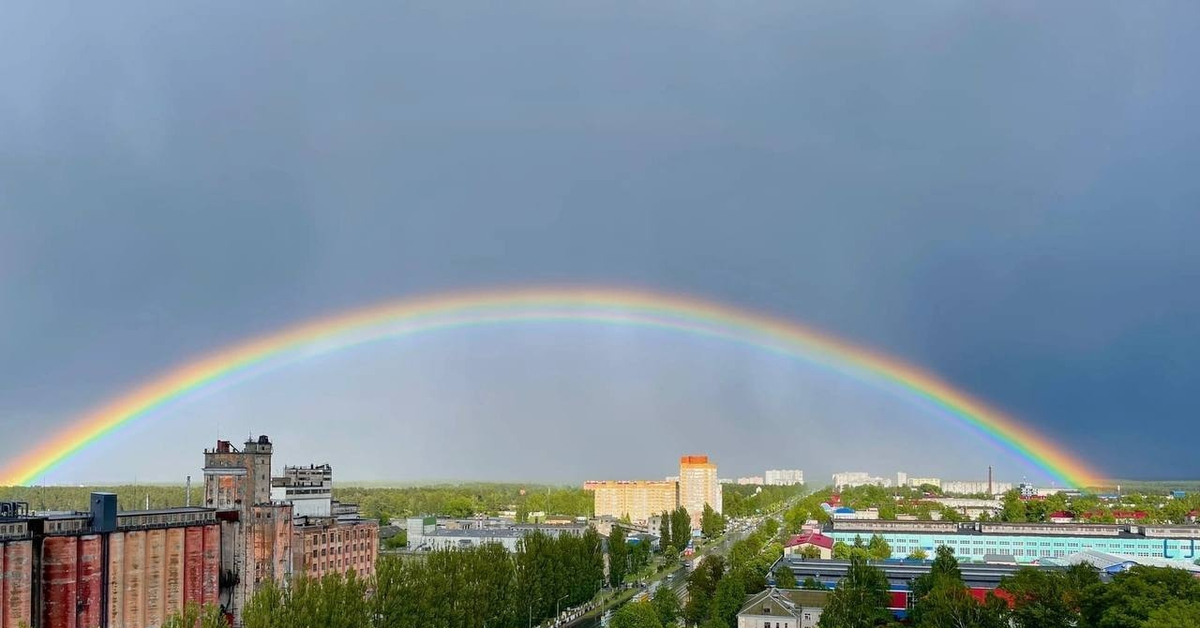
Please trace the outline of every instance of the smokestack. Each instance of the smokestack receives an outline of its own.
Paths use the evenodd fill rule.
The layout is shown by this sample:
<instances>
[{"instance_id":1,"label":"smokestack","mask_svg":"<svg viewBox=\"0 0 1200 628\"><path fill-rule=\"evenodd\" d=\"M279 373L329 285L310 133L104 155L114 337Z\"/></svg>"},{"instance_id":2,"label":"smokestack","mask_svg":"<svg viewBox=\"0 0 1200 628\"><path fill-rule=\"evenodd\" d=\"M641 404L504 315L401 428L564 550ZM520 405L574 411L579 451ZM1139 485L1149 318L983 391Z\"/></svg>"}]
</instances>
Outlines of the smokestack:
<instances>
[{"instance_id":1,"label":"smokestack","mask_svg":"<svg viewBox=\"0 0 1200 628\"><path fill-rule=\"evenodd\" d=\"M992 466L989 465L988 470L988 492L989 496L994 495L993 484L993 471Z\"/></svg>"},{"instance_id":2,"label":"smokestack","mask_svg":"<svg viewBox=\"0 0 1200 628\"><path fill-rule=\"evenodd\" d=\"M186 478L186 491L185 506L190 508L191 504L191 477L189 474Z\"/></svg>"}]
</instances>

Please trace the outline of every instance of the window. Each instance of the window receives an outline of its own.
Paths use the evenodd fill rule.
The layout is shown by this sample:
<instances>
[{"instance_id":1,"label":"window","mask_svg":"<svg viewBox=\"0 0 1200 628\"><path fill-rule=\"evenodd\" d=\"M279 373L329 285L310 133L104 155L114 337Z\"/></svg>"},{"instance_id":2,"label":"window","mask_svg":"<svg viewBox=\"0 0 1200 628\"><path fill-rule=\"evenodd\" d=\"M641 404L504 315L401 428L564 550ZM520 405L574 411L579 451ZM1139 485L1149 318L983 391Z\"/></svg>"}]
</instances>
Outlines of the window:
<instances>
[{"instance_id":1,"label":"window","mask_svg":"<svg viewBox=\"0 0 1200 628\"><path fill-rule=\"evenodd\" d=\"M764 606L762 610L762 614L766 615L770 615L771 614L771 610L769 606Z\"/></svg>"},{"instance_id":2,"label":"window","mask_svg":"<svg viewBox=\"0 0 1200 628\"><path fill-rule=\"evenodd\" d=\"M765 621L764 624L764 628L771 628L771 622L769 621Z\"/></svg>"}]
</instances>

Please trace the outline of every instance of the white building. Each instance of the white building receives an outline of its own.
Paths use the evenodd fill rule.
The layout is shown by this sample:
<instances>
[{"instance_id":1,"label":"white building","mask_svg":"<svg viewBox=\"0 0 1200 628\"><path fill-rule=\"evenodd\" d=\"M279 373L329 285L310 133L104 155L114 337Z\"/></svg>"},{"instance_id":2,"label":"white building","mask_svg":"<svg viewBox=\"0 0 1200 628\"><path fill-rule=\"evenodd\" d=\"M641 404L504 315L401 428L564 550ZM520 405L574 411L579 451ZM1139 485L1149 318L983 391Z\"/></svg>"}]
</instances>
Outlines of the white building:
<instances>
[{"instance_id":1,"label":"white building","mask_svg":"<svg viewBox=\"0 0 1200 628\"><path fill-rule=\"evenodd\" d=\"M283 475L271 478L270 497L272 502L290 502L293 507L293 516L298 517L332 517L332 470L329 464L304 467L285 467Z\"/></svg>"},{"instance_id":2,"label":"white building","mask_svg":"<svg viewBox=\"0 0 1200 628\"><path fill-rule=\"evenodd\" d=\"M751 476L738 478L737 477L736 484L741 485L756 485L760 486L764 484L764 478L761 476Z\"/></svg>"},{"instance_id":3,"label":"white building","mask_svg":"<svg viewBox=\"0 0 1200 628\"><path fill-rule=\"evenodd\" d=\"M843 472L833 474L833 484L835 488L855 487L869 485L877 485L885 487L891 487L891 479L871 476L865 472Z\"/></svg>"},{"instance_id":4,"label":"white building","mask_svg":"<svg viewBox=\"0 0 1200 628\"><path fill-rule=\"evenodd\" d=\"M993 495L1004 493L1012 489L1013 485L1007 482L993 482L990 488L988 481L944 481L941 486L942 491L947 494L964 495L989 494Z\"/></svg>"},{"instance_id":5,"label":"white building","mask_svg":"<svg viewBox=\"0 0 1200 628\"><path fill-rule=\"evenodd\" d=\"M803 471L796 469L776 469L774 470L766 470L763 477L766 485L777 486L798 485L803 483Z\"/></svg>"},{"instance_id":6,"label":"white building","mask_svg":"<svg viewBox=\"0 0 1200 628\"><path fill-rule=\"evenodd\" d=\"M923 485L931 485L940 489L942 483L940 478L930 477L910 477L908 480L908 486L913 487L919 487Z\"/></svg>"},{"instance_id":7,"label":"white building","mask_svg":"<svg viewBox=\"0 0 1200 628\"><path fill-rule=\"evenodd\" d=\"M481 546L487 543L498 543L511 552L516 551L519 540L536 530L552 536L558 536L563 534L582 535L587 527L568 525L517 525L501 528L450 529L439 526L433 517L412 517L407 520L407 540L409 549L413 551L429 551L437 549L462 549Z\"/></svg>"},{"instance_id":8,"label":"white building","mask_svg":"<svg viewBox=\"0 0 1200 628\"><path fill-rule=\"evenodd\" d=\"M901 487L908 485L907 480L907 473L901 471L897 473L897 481L896 486Z\"/></svg>"},{"instance_id":9,"label":"white building","mask_svg":"<svg viewBox=\"0 0 1200 628\"><path fill-rule=\"evenodd\" d=\"M771 587L749 599L737 614L737 628L760 628L777 626L781 628L815 628L818 624L829 595L829 591L818 591L794 589L778 589Z\"/></svg>"}]
</instances>

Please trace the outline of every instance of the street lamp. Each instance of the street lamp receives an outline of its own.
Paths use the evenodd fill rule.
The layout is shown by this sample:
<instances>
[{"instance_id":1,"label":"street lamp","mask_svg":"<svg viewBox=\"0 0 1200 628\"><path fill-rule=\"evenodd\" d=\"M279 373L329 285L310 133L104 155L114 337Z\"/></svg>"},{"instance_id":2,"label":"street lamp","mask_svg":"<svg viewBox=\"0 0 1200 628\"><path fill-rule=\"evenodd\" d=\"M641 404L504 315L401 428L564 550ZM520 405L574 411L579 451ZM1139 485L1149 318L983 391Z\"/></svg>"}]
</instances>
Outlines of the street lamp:
<instances>
[{"instance_id":1,"label":"street lamp","mask_svg":"<svg viewBox=\"0 0 1200 628\"><path fill-rule=\"evenodd\" d=\"M540 597L534 599L529 602L528 611L528 624L529 628L532 628L532 604L540 601Z\"/></svg>"},{"instance_id":2,"label":"street lamp","mask_svg":"<svg viewBox=\"0 0 1200 628\"><path fill-rule=\"evenodd\" d=\"M556 600L556 612L555 621L557 622L560 616L559 603L563 600L567 598L569 594L566 594Z\"/></svg>"}]
</instances>

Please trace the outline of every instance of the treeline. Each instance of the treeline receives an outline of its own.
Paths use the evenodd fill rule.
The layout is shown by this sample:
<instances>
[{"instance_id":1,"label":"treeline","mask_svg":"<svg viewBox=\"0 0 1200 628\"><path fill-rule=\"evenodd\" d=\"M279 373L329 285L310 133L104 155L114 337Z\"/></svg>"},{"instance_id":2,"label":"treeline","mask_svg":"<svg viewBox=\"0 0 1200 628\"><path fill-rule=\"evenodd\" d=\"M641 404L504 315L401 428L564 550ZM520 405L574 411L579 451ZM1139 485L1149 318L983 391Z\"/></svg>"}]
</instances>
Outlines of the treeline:
<instances>
[{"instance_id":1,"label":"treeline","mask_svg":"<svg viewBox=\"0 0 1200 628\"><path fill-rule=\"evenodd\" d=\"M724 484L722 488L722 512L726 517L735 518L751 517L757 513L767 513L780 507L788 500L804 494L805 489L804 485L777 486L768 486Z\"/></svg>"},{"instance_id":2,"label":"treeline","mask_svg":"<svg viewBox=\"0 0 1200 628\"><path fill-rule=\"evenodd\" d=\"M367 579L330 575L318 580L298 579L283 587L268 585L254 595L242 613L244 628L390 628L406 626L436 626L443 628L517 628L551 619L557 610L589 602L604 584L602 539L592 528L580 536L534 534L524 537L513 554L498 544L485 544L476 548L438 550L417 556L386 556L379 559L375 576ZM180 628L197 624L179 624Z\"/></svg>"},{"instance_id":3,"label":"treeline","mask_svg":"<svg viewBox=\"0 0 1200 628\"><path fill-rule=\"evenodd\" d=\"M489 483L469 483L465 484L387 488L342 487L334 485L334 500L359 504L364 515L384 521L414 515L430 514L466 518L478 513L494 514L514 509L519 517L530 512L546 512L552 515L575 516L592 516L594 496L581 488L557 486ZM183 506L187 501L183 485L126 485L121 486L79 487L54 486L42 487L0 487L0 501L25 501L35 510L86 510L89 506L89 494L96 491L117 493L122 510L144 509L148 497L151 509ZM192 505L203 505L203 480L199 477L192 489Z\"/></svg>"},{"instance_id":4,"label":"treeline","mask_svg":"<svg viewBox=\"0 0 1200 628\"><path fill-rule=\"evenodd\" d=\"M767 585L767 575L771 566L782 554L782 546L778 539L780 527L776 519L768 519L758 530L732 545L727 560L719 555L707 555L688 577L688 600L680 615L690 625L698 625L704 628L736 628L736 616L746 597L762 591Z\"/></svg>"},{"instance_id":5,"label":"treeline","mask_svg":"<svg viewBox=\"0 0 1200 628\"><path fill-rule=\"evenodd\" d=\"M930 573L917 578L912 585L913 602L906 624L919 628L1054 628L1065 627L1092 628L1187 628L1200 626L1200 581L1184 570L1138 566L1114 576L1110 583L1103 583L1094 567L1084 564L1057 571L1024 568L1004 579L998 589L980 600L971 594L962 577L957 560L949 548L939 547ZM865 556L854 552L846 575L832 592L820 620L819 628L855 628L867 626L901 626L886 609L890 601L889 584L883 571L869 564Z\"/></svg>"},{"instance_id":6,"label":"treeline","mask_svg":"<svg viewBox=\"0 0 1200 628\"><path fill-rule=\"evenodd\" d=\"M90 507L90 493L95 492L109 492L117 494L119 506L123 510L145 509L148 498L150 508L164 508L184 506L186 502L186 494L184 485L123 485L82 487L60 486L34 487L0 487L0 501L26 501L34 511L87 511ZM203 506L203 481L201 477L192 488L192 506Z\"/></svg>"},{"instance_id":7,"label":"treeline","mask_svg":"<svg viewBox=\"0 0 1200 628\"><path fill-rule=\"evenodd\" d=\"M576 487L550 487L541 485L486 483L391 488L339 487L335 485L334 497L340 501L358 504L366 516L383 520L426 514L465 518L477 514L494 514L510 510L516 511L518 520L525 520L530 512L543 512L554 515L591 517L594 500L593 494Z\"/></svg>"}]
</instances>

